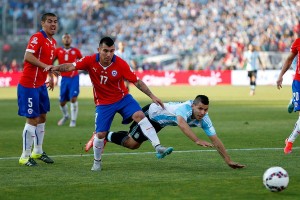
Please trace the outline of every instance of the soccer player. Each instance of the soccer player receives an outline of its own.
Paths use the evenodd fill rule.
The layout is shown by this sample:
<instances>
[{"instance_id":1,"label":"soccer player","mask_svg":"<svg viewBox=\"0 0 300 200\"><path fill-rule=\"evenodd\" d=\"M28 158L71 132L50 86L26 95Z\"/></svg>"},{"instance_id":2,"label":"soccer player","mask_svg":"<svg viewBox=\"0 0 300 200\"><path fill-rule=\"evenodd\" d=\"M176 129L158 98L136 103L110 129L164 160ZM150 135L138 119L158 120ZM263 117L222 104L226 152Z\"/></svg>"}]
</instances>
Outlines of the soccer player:
<instances>
[{"instance_id":1,"label":"soccer player","mask_svg":"<svg viewBox=\"0 0 300 200\"><path fill-rule=\"evenodd\" d=\"M90 56L86 56L79 60L73 63L67 63L56 66L50 66L45 70L60 71L86 70L88 72L93 84L94 100L96 105L95 118L95 132L96 132L93 143L94 157L94 163L91 170L100 172L102 163L101 159L104 140L111 126L115 114L119 113L123 118L122 124L128 124L133 120L138 123L139 126L143 132L152 144L159 156L163 157L169 154L173 151L172 147L165 148L161 145L156 132L152 125L146 117L137 101L129 93L124 82L125 79L132 83L140 90L151 98L154 103L163 107L162 101L154 95L143 81L139 79L131 69L127 62L114 54L115 50L114 40L109 37L103 37L100 41L97 53Z\"/></svg>"},{"instance_id":2,"label":"soccer player","mask_svg":"<svg viewBox=\"0 0 300 200\"><path fill-rule=\"evenodd\" d=\"M209 100L207 96L203 95L198 95L194 100L190 100L183 102L172 102L164 103L164 109L161 107L153 103L144 107L143 110L146 116L157 132L167 126L178 126L183 133L196 144L200 146L207 147L215 147L219 153L225 161L228 166L235 169L244 167L246 166L232 161L225 148L222 142L218 137L215 129L212 123L208 114L209 104ZM130 149L135 149L139 148L142 143L149 139L143 135L141 129L136 122L133 122L130 128L129 132L125 131L109 132L106 138L107 141L126 147ZM202 128L213 144L207 142L198 138L191 128L192 127L197 127Z\"/></svg>"},{"instance_id":3,"label":"soccer player","mask_svg":"<svg viewBox=\"0 0 300 200\"><path fill-rule=\"evenodd\" d=\"M256 86L257 70L259 69L259 65L260 63L263 69L264 69L263 63L262 62L257 51L256 51L254 46L251 44L249 44L248 47L248 51L245 52L244 55L246 65L246 69L248 72L248 76L250 80L250 96L253 96L255 93ZM259 64L256 62L259 61Z\"/></svg>"},{"instance_id":4,"label":"soccer player","mask_svg":"<svg viewBox=\"0 0 300 200\"><path fill-rule=\"evenodd\" d=\"M76 127L76 123L78 112L78 103L77 98L80 92L79 87L79 75L77 70L69 72L62 72L61 75L62 76L60 88L60 109L62 112L63 116L58 122L58 126L62 126L69 119L69 115L67 103L69 101L71 101L70 105L71 117L69 127ZM68 63L74 62L82 57L80 50L71 46L72 38L70 34L66 33L62 37L62 42L64 46L57 48L55 54L59 64Z\"/></svg>"},{"instance_id":5,"label":"soccer player","mask_svg":"<svg viewBox=\"0 0 300 200\"><path fill-rule=\"evenodd\" d=\"M46 13L42 15L41 22L42 29L38 32L32 35L28 43L24 57L24 69L17 88L18 102L18 115L26 117L26 122L23 131L23 151L18 163L27 166L36 166L37 164L34 159L39 159L47 163L53 163L54 161L44 152L42 147L45 133L46 114L50 111L50 103L47 88L45 82L47 78L48 72L44 72L45 68L52 65L54 58L54 54L56 46L56 42L53 36L56 32L58 27L58 19L56 15L52 13ZM49 72L50 76L48 84L49 89L53 91L54 85L53 78L53 74ZM32 145L34 142L34 147L32 151Z\"/></svg>"},{"instance_id":6,"label":"soccer player","mask_svg":"<svg viewBox=\"0 0 300 200\"><path fill-rule=\"evenodd\" d=\"M294 111L297 112L298 110L299 115L298 119L296 122L292 132L289 137L285 140L285 144L284 153L287 154L291 153L292 151L293 144L298 136L300 131L300 102L299 96L300 90L300 75L299 70L300 72L300 67L299 62L297 62L294 79L293 80L292 87ZM297 38L293 43L291 46L289 55L285 61L277 80L277 88L280 89L282 88L283 77L286 72L290 67L294 59L299 56L300 46L300 38Z\"/></svg>"}]
</instances>

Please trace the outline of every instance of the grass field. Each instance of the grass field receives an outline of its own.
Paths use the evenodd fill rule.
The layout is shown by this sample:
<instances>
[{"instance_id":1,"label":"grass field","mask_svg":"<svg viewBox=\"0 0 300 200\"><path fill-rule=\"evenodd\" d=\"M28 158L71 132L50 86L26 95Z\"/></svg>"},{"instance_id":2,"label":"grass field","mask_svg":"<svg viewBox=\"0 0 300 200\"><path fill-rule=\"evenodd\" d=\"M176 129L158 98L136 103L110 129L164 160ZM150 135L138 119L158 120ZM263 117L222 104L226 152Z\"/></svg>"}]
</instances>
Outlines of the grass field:
<instances>
[{"instance_id":1,"label":"grass field","mask_svg":"<svg viewBox=\"0 0 300 200\"><path fill-rule=\"evenodd\" d=\"M0 88L0 199L109 199L157 199L161 200L178 199L299 199L300 177L299 163L300 155L299 141L295 142L293 153L285 156L283 150L285 138L289 135L298 117L295 113L289 114L286 109L291 93L290 86L286 86L279 92L275 86L258 86L256 95L250 98L248 87L219 86L215 87L200 87L174 86L172 87L152 87L151 90L164 101L183 101L194 98L197 94L205 94L210 97L210 107L209 114L220 138L234 161L247 165L244 169L234 170L228 167L216 151L197 146L182 134L177 127L167 127L158 135L163 145L174 147L174 153L161 160L156 160L154 151L149 142L145 142L139 150L129 150L108 142L103 155L103 170L99 173L91 172L93 158L92 151L86 153L83 149L85 143L90 137L94 127L94 106L91 88L81 88L81 93L79 99L79 116L76 128L60 127L56 125L61 116L58 106L58 88L49 93L51 97L51 111L48 115L43 149L56 161L52 166L39 162L39 167L33 168L18 165L18 160L22 150L22 135L25 119L17 115L16 88ZM273 193L266 190L262 183L262 176L265 170L272 166L281 166L288 171L290 178L289 186L285 191L278 193ZM143 105L150 103L150 99L132 86L131 91L135 98ZM117 114L113 124L111 130L128 130L128 126L120 125L121 118ZM201 129L194 129L198 136L203 139L208 139Z\"/></svg>"}]
</instances>

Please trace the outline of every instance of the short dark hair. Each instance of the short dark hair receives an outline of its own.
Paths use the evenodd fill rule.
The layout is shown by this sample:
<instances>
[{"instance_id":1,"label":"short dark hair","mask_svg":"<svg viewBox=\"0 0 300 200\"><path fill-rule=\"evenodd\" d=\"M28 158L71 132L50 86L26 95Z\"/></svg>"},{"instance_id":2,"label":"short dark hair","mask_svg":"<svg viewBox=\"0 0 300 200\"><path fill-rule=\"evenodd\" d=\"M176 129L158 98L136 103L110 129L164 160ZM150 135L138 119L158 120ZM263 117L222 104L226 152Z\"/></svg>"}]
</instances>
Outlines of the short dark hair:
<instances>
[{"instance_id":1,"label":"short dark hair","mask_svg":"<svg viewBox=\"0 0 300 200\"><path fill-rule=\"evenodd\" d=\"M110 47L114 45L114 41L111 37L107 36L106 36L102 38L99 43L99 47L103 45L104 44L105 44L109 47Z\"/></svg>"},{"instance_id":2,"label":"short dark hair","mask_svg":"<svg viewBox=\"0 0 300 200\"><path fill-rule=\"evenodd\" d=\"M48 16L53 17L57 17L56 14L52 13L44 13L41 18L41 21L45 22Z\"/></svg>"},{"instance_id":3,"label":"short dark hair","mask_svg":"<svg viewBox=\"0 0 300 200\"><path fill-rule=\"evenodd\" d=\"M196 97L193 102L194 105L195 103L195 105L200 103L200 102L205 105L209 105L209 98L205 95L200 95L196 96Z\"/></svg>"}]
</instances>

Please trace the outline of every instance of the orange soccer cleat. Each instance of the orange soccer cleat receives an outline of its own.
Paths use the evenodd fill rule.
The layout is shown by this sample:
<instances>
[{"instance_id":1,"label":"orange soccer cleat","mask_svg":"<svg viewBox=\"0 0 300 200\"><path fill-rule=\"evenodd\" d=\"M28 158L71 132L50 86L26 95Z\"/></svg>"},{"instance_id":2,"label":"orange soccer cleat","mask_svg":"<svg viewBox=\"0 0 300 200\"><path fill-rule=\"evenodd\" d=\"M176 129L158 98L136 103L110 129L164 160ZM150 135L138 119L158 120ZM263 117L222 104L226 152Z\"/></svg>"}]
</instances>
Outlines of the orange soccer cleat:
<instances>
[{"instance_id":1,"label":"orange soccer cleat","mask_svg":"<svg viewBox=\"0 0 300 200\"><path fill-rule=\"evenodd\" d=\"M284 149L284 153L287 154L291 153L292 151L292 149L293 143L288 141L288 139L286 139L285 142L286 145Z\"/></svg>"},{"instance_id":2,"label":"orange soccer cleat","mask_svg":"<svg viewBox=\"0 0 300 200\"><path fill-rule=\"evenodd\" d=\"M88 152L93 146L93 144L95 133L94 131L92 136L86 144L85 147L85 151ZM103 154L104 148L106 146L107 140L104 140L104 144L102 152Z\"/></svg>"}]
</instances>

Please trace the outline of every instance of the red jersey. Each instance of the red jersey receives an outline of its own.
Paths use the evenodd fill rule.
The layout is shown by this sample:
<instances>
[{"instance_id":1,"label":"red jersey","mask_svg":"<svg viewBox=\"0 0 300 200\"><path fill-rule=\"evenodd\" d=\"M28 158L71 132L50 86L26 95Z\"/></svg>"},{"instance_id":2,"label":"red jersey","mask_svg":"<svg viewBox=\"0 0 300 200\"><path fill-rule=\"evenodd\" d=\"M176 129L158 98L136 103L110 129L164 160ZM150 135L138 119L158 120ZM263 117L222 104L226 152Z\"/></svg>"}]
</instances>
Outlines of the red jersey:
<instances>
[{"instance_id":1,"label":"red jersey","mask_svg":"<svg viewBox=\"0 0 300 200\"><path fill-rule=\"evenodd\" d=\"M293 43L290 49L291 52L296 53L297 53L298 59L296 70L295 77L294 75L294 80L300 81L300 67L299 65L300 61L299 63L300 55L300 38L297 38Z\"/></svg>"},{"instance_id":2,"label":"red jersey","mask_svg":"<svg viewBox=\"0 0 300 200\"><path fill-rule=\"evenodd\" d=\"M71 47L72 48L67 49L60 47L58 48L57 48L55 52L55 56L58 60L59 64L70 63L72 63L82 58L82 55L79 49ZM73 77L76 75L78 75L78 71L76 69L75 71L67 72L61 72L61 76L69 77Z\"/></svg>"},{"instance_id":3,"label":"red jersey","mask_svg":"<svg viewBox=\"0 0 300 200\"><path fill-rule=\"evenodd\" d=\"M26 51L32 53L39 60L44 63L48 65L52 65L53 64L55 48L56 48L56 42L54 38L50 40L47 36L45 32L42 30L38 32L31 36L27 46ZM24 66L22 75L19 82L22 86L29 88L36 88L42 86L45 82L47 78L48 72L44 72L42 68L38 67L37 67L26 61L24 61Z\"/></svg>"},{"instance_id":4,"label":"red jersey","mask_svg":"<svg viewBox=\"0 0 300 200\"><path fill-rule=\"evenodd\" d=\"M91 79L93 85L94 101L96 105L105 105L114 103L122 99L126 95L128 94L128 90L124 83L124 79L128 80L128 81L133 83L137 82L138 78L135 73L131 70L130 66L124 60L119 57L115 55L113 56L112 63L108 67L103 67L100 63L100 57L99 53L93 55L84 57L78 61L73 63L77 70L84 70L88 72Z\"/></svg>"}]
</instances>

